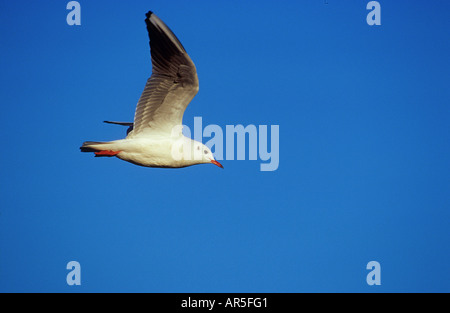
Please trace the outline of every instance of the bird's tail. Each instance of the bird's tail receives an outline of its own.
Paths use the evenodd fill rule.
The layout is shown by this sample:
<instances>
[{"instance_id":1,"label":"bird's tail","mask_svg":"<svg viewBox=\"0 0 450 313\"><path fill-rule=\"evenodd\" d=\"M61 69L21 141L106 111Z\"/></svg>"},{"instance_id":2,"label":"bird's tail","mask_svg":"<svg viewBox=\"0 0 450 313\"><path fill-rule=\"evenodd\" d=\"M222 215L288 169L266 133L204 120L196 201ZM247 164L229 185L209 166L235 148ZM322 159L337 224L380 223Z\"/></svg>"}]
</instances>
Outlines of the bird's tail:
<instances>
[{"instance_id":1,"label":"bird's tail","mask_svg":"<svg viewBox=\"0 0 450 313\"><path fill-rule=\"evenodd\" d=\"M110 157L115 156L122 151L116 151L111 149L111 142L103 142L85 141L80 148L81 152L94 152L96 157Z\"/></svg>"},{"instance_id":2,"label":"bird's tail","mask_svg":"<svg viewBox=\"0 0 450 313\"><path fill-rule=\"evenodd\" d=\"M107 144L104 142L99 142L89 141L85 141L80 148L81 152L96 152L101 151L103 150L101 146Z\"/></svg>"}]
</instances>

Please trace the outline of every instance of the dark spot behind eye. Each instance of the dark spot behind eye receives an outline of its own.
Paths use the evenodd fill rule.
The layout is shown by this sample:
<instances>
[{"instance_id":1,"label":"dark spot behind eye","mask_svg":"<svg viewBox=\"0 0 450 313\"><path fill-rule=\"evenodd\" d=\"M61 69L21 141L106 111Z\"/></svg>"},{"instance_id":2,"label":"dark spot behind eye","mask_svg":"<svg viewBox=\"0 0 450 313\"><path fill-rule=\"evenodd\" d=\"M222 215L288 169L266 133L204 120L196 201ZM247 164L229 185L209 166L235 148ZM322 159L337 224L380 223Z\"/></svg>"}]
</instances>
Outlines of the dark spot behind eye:
<instances>
[{"instance_id":1,"label":"dark spot behind eye","mask_svg":"<svg viewBox=\"0 0 450 313\"><path fill-rule=\"evenodd\" d=\"M200 150L200 146L199 147L198 145L197 150Z\"/></svg>"}]
</instances>

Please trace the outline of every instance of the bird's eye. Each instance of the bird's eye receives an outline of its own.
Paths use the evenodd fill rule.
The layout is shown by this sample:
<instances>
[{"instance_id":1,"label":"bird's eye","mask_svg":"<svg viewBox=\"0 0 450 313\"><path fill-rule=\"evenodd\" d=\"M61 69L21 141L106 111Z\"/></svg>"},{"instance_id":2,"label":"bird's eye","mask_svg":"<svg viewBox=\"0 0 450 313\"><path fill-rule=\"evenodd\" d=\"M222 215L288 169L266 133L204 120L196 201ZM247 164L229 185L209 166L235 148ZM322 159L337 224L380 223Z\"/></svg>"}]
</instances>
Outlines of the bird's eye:
<instances>
[{"instance_id":1,"label":"bird's eye","mask_svg":"<svg viewBox=\"0 0 450 313\"><path fill-rule=\"evenodd\" d=\"M208 154L208 151L206 150L204 150L204 154Z\"/></svg>"}]
</instances>

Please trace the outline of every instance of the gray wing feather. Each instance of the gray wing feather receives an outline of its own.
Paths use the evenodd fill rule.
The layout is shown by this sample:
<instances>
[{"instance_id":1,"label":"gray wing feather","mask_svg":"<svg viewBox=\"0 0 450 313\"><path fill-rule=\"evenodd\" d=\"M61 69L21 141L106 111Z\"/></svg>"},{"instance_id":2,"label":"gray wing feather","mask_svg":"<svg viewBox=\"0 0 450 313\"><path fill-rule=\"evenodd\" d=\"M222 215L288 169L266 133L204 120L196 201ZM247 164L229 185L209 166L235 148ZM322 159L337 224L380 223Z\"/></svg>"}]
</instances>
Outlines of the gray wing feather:
<instances>
[{"instance_id":1,"label":"gray wing feather","mask_svg":"<svg viewBox=\"0 0 450 313\"><path fill-rule=\"evenodd\" d=\"M155 15L148 11L146 20L147 28L150 40L150 44L152 63L152 75L148 80L136 108L134 123L134 128L130 136L144 135L150 132L158 132L171 133L174 126L181 125L184 112L187 106L198 91L198 79L195 66L182 45L170 29Z\"/></svg>"}]
</instances>

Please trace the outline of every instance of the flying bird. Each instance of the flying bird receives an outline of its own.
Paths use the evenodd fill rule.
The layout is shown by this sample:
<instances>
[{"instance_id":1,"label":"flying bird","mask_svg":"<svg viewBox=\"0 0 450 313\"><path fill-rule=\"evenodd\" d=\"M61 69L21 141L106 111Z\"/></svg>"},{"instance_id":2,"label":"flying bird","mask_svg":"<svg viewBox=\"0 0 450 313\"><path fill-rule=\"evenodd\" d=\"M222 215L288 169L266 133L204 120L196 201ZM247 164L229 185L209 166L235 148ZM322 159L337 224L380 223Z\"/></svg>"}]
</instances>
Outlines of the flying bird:
<instances>
[{"instance_id":1,"label":"flying bird","mask_svg":"<svg viewBox=\"0 0 450 313\"><path fill-rule=\"evenodd\" d=\"M222 168L221 164L216 161L210 149L200 142L191 139L182 135L182 120L185 109L199 90L199 86L196 68L183 46L166 24L149 10L145 20L149 36L152 66L152 73L137 104L133 123L105 121L106 123L122 125L128 127L126 139L104 142L85 141L79 149L83 152L94 152L96 157L116 157L134 164L146 167L179 168L199 164L214 164Z\"/></svg>"}]
</instances>

